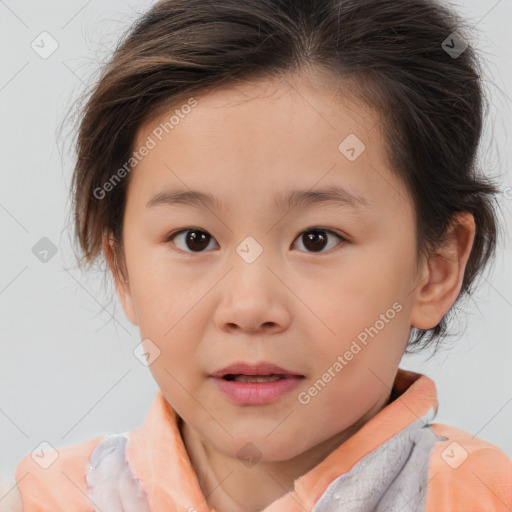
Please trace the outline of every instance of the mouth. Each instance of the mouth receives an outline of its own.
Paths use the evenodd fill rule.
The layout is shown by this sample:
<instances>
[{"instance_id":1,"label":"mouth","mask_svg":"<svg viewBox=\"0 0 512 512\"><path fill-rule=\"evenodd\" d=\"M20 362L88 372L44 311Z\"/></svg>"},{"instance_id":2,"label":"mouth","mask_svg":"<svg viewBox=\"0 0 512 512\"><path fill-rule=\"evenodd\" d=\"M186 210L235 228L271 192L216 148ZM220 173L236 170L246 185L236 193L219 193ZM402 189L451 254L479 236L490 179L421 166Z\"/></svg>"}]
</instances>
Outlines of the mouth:
<instances>
[{"instance_id":1,"label":"mouth","mask_svg":"<svg viewBox=\"0 0 512 512\"><path fill-rule=\"evenodd\" d=\"M282 374L260 375L231 374L227 374L222 377L224 380L231 381L251 383L256 383L271 382L285 379L288 377Z\"/></svg>"},{"instance_id":2,"label":"mouth","mask_svg":"<svg viewBox=\"0 0 512 512\"><path fill-rule=\"evenodd\" d=\"M305 376L293 371L282 368L269 362L252 363L238 362L217 371L210 375L218 390L233 403L244 406L257 406L268 405L276 402L297 387Z\"/></svg>"},{"instance_id":3,"label":"mouth","mask_svg":"<svg viewBox=\"0 0 512 512\"><path fill-rule=\"evenodd\" d=\"M213 377L220 378L228 381L245 382L271 382L285 379L293 377L296 378L305 376L291 370L288 370L269 362L250 363L246 362L237 362L215 372L210 375Z\"/></svg>"}]
</instances>

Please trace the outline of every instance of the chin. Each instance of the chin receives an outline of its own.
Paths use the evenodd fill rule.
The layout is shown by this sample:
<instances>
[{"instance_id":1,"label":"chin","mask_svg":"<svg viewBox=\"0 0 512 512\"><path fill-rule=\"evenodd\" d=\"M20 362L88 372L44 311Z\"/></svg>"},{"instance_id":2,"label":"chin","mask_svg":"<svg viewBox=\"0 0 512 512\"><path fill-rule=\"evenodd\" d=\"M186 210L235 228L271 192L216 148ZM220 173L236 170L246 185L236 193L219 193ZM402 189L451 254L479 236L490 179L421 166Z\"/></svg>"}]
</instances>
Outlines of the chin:
<instances>
[{"instance_id":1,"label":"chin","mask_svg":"<svg viewBox=\"0 0 512 512\"><path fill-rule=\"evenodd\" d=\"M20 494L17 486L14 477L7 477L3 475L0 475L0 512L23 512L23 507Z\"/></svg>"}]
</instances>

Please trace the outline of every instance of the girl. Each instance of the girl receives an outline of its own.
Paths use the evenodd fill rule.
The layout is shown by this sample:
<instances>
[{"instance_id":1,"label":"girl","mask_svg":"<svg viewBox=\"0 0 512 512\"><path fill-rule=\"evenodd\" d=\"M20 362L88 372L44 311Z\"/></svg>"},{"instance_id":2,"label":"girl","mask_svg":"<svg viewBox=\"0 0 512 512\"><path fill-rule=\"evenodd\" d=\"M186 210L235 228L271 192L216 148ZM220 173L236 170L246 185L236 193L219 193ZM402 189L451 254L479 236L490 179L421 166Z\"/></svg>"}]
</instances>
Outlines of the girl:
<instances>
[{"instance_id":1,"label":"girl","mask_svg":"<svg viewBox=\"0 0 512 512\"><path fill-rule=\"evenodd\" d=\"M478 170L475 155L482 128L482 94L477 57L456 14L432 0L165 0L156 3L130 30L112 56L81 113L73 187L75 228L85 264L104 256L126 316L139 328L142 341L135 354L148 366L160 389L142 426L128 432L99 436L73 446L53 447L26 456L17 466L16 479L25 511L275 512L326 511L509 511L512 506L512 464L500 449L455 427L433 423L437 408L436 386L428 377L398 368L405 351L439 344L446 332L446 313L464 296L495 252L498 228L493 200L498 188Z\"/></svg>"}]
</instances>

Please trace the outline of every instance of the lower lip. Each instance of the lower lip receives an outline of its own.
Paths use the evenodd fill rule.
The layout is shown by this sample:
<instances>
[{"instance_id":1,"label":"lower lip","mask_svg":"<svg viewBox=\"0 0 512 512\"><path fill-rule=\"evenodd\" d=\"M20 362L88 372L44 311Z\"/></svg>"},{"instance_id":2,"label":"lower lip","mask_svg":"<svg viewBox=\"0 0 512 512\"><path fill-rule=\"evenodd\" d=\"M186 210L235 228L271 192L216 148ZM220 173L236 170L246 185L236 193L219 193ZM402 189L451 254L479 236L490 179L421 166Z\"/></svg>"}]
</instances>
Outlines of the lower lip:
<instances>
[{"instance_id":1,"label":"lower lip","mask_svg":"<svg viewBox=\"0 0 512 512\"><path fill-rule=\"evenodd\" d=\"M214 377L214 380L220 390L234 402L241 405L264 405L274 402L288 392L295 388L303 378L298 376L291 376L280 380L265 382L255 382L249 383L245 382L229 381L222 378Z\"/></svg>"}]
</instances>

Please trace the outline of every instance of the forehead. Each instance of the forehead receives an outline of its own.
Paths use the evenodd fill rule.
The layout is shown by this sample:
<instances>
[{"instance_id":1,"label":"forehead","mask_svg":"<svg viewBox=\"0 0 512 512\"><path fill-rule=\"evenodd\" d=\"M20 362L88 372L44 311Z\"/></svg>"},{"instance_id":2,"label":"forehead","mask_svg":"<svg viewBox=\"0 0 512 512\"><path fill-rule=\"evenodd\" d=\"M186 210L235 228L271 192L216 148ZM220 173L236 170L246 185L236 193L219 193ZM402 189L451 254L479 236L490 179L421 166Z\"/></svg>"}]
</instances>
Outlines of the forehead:
<instances>
[{"instance_id":1,"label":"forehead","mask_svg":"<svg viewBox=\"0 0 512 512\"><path fill-rule=\"evenodd\" d=\"M404 197L405 192L387 165L387 157L378 113L343 90L341 85L336 90L307 76L288 76L232 86L219 87L205 94L190 99L147 122L139 128L134 143L134 151L150 142L152 149L137 164L132 172L129 194L134 195L146 203L150 197L167 189L214 191L220 202L230 208L230 199L242 206L249 196L258 196L261 201L275 202L276 193L283 195L289 189L310 189L340 186L377 207L382 207L386 197L391 205L396 202L396 196Z\"/></svg>"},{"instance_id":2,"label":"forehead","mask_svg":"<svg viewBox=\"0 0 512 512\"><path fill-rule=\"evenodd\" d=\"M272 135L284 128L291 129L298 136L318 134L334 132L337 137L341 137L344 130L351 129L361 137L378 125L380 114L368 104L357 98L351 91L354 86L351 82L329 82L317 79L308 74L292 75L260 79L250 82L217 86L213 90L191 97L184 97L163 113L146 121L138 130L136 136L136 146L141 145L145 137L160 128L164 132L160 135L165 138L172 133L177 144L180 133L190 138L190 131L209 130L211 135L219 135L236 125L236 132L243 137L252 136L254 149L257 142L261 142L258 133L268 142L266 135Z\"/></svg>"}]
</instances>

